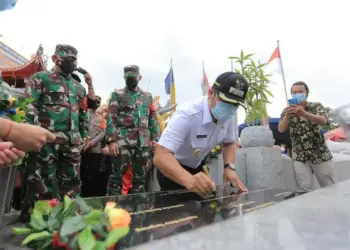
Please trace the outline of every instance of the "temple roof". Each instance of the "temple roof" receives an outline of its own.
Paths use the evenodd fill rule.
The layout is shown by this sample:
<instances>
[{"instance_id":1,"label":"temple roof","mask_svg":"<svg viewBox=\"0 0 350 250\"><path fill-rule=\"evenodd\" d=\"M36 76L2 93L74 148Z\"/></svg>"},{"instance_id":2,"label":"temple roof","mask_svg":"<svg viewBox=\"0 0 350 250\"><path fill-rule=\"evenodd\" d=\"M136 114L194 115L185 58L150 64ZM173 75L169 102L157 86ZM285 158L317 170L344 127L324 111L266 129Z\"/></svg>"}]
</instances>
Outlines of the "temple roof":
<instances>
[{"instance_id":1,"label":"temple roof","mask_svg":"<svg viewBox=\"0 0 350 250\"><path fill-rule=\"evenodd\" d=\"M45 67L41 56L39 54L31 59L31 60L24 64L18 66L6 68L0 68L0 71L3 78L26 78L32 76L34 73L39 72L45 70Z\"/></svg>"},{"instance_id":2,"label":"temple roof","mask_svg":"<svg viewBox=\"0 0 350 250\"><path fill-rule=\"evenodd\" d=\"M0 42L0 69L3 68L10 68L20 66L28 63L28 60L24 57L1 41Z\"/></svg>"},{"instance_id":3,"label":"temple roof","mask_svg":"<svg viewBox=\"0 0 350 250\"><path fill-rule=\"evenodd\" d=\"M33 56L31 60L28 60L17 52L12 49L4 43L0 41L0 72L2 77L6 80L10 81L11 79L16 81L16 79L22 79L31 77L34 73L45 70L45 67L42 56L42 48L40 44L39 50L35 56Z\"/></svg>"}]
</instances>

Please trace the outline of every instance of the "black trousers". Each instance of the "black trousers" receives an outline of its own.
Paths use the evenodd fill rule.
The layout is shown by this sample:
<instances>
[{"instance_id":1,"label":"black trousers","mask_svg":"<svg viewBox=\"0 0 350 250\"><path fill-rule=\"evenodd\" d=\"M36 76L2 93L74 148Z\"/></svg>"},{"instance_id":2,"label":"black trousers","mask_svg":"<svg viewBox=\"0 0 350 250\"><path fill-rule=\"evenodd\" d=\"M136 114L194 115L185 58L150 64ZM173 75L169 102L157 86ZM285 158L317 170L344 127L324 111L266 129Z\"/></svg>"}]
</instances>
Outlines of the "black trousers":
<instances>
[{"instance_id":1,"label":"black trousers","mask_svg":"<svg viewBox=\"0 0 350 250\"><path fill-rule=\"evenodd\" d=\"M87 153L82 154L81 170L80 175L82 183L81 192L82 197L94 197L105 196L107 192L108 175L108 171L101 171L101 167L103 158L103 154Z\"/></svg>"},{"instance_id":2,"label":"black trousers","mask_svg":"<svg viewBox=\"0 0 350 250\"><path fill-rule=\"evenodd\" d=\"M157 169L157 176L158 182L162 191L172 190L185 189L185 187L176 183L169 179L164 175L163 175L159 169ZM198 167L194 169L192 168L190 168L184 165L181 165L183 168L191 174L194 175L202 171L204 166L206 162L206 159L204 159Z\"/></svg>"}]
</instances>

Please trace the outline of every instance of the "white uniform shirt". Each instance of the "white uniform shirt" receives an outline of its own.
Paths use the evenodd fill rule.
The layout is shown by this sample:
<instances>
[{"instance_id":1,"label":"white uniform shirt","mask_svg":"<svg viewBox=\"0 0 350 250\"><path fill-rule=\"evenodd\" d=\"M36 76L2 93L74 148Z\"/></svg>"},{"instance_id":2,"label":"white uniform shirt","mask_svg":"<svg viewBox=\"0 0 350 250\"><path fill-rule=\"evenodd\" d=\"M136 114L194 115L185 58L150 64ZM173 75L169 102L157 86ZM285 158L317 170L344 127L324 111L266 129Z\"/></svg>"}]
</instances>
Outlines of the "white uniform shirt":
<instances>
[{"instance_id":1,"label":"white uniform shirt","mask_svg":"<svg viewBox=\"0 0 350 250\"><path fill-rule=\"evenodd\" d=\"M197 168L208 153L219 143L230 143L235 141L236 137L234 125L234 117L223 123L217 122L217 124L213 123L208 103L208 97L206 96L195 103L180 105L174 114L171 118L158 143L162 146L172 151L179 163L191 168Z\"/></svg>"}]
</instances>

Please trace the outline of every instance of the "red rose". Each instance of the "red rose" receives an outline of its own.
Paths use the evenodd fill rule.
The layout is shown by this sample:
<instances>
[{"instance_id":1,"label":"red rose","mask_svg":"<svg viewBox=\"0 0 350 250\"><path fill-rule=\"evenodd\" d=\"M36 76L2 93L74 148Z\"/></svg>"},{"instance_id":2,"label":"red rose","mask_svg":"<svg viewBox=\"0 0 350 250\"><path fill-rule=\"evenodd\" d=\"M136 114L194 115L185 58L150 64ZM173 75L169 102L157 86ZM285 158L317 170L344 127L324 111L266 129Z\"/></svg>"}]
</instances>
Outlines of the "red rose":
<instances>
[{"instance_id":1,"label":"red rose","mask_svg":"<svg viewBox=\"0 0 350 250\"><path fill-rule=\"evenodd\" d=\"M69 248L67 243L63 242L61 242L60 237L58 232L56 232L53 237L53 241L52 244L54 248L57 248L64 247L68 250Z\"/></svg>"},{"instance_id":2,"label":"red rose","mask_svg":"<svg viewBox=\"0 0 350 250\"><path fill-rule=\"evenodd\" d=\"M59 203L59 200L55 199L51 199L53 200L48 201L49 205L53 208L59 205L60 201Z\"/></svg>"},{"instance_id":3,"label":"red rose","mask_svg":"<svg viewBox=\"0 0 350 250\"><path fill-rule=\"evenodd\" d=\"M111 246L107 249L110 250L114 250L115 249L115 245L117 244L115 244Z\"/></svg>"}]
</instances>

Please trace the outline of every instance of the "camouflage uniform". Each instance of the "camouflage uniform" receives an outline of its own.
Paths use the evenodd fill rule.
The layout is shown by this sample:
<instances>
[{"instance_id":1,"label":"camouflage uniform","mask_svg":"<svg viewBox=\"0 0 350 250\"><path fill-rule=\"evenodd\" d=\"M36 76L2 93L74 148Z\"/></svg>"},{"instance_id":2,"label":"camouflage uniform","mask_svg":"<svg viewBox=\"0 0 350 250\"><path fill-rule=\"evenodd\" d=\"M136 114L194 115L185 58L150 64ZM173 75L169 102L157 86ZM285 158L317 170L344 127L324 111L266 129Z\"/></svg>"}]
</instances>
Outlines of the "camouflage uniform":
<instances>
[{"instance_id":1,"label":"camouflage uniform","mask_svg":"<svg viewBox=\"0 0 350 250\"><path fill-rule=\"evenodd\" d=\"M122 176L126 171L129 164L132 163L133 181L132 187L129 193L140 193L145 192L146 172L146 167L149 161L151 141L157 141L159 138L159 127L156 118L156 112L151 109L152 101L152 95L144 91L137 87L135 91L130 91L126 86L125 88L114 91L111 96L108 109L106 135L106 143L116 142L119 147L119 151L120 165L115 165L112 173L109 178L108 191L108 195L116 195L121 194L122 186ZM129 77L139 77L139 67L135 65L124 67L124 75L126 80Z\"/></svg>"},{"instance_id":2,"label":"camouflage uniform","mask_svg":"<svg viewBox=\"0 0 350 250\"><path fill-rule=\"evenodd\" d=\"M31 205L35 199L62 198L62 195L67 194L73 196L80 192L81 182L79 177L82 143L82 139L88 136L88 121L87 110L82 109L82 103L86 95L86 89L69 75L54 72L45 71L37 73L29 80L26 90L26 96L36 99L30 107L27 115L29 123L38 125L49 130L51 132L56 135L56 142L44 145L39 153L30 153L27 166L27 172L26 177L27 187L24 203L24 209ZM77 55L77 51L74 47L67 45L57 45L55 54L59 60L70 58L76 59Z\"/></svg>"}]
</instances>

